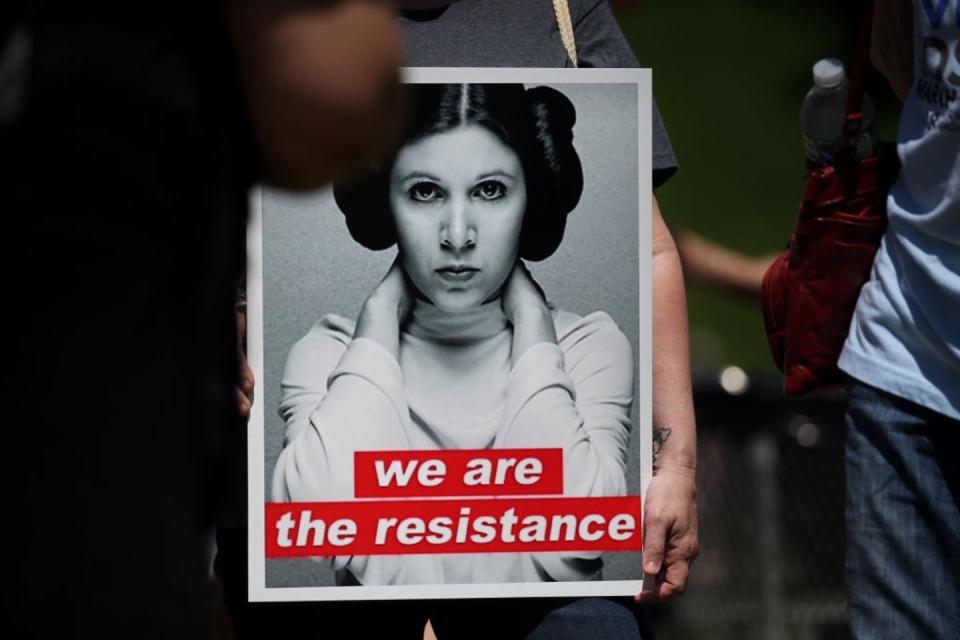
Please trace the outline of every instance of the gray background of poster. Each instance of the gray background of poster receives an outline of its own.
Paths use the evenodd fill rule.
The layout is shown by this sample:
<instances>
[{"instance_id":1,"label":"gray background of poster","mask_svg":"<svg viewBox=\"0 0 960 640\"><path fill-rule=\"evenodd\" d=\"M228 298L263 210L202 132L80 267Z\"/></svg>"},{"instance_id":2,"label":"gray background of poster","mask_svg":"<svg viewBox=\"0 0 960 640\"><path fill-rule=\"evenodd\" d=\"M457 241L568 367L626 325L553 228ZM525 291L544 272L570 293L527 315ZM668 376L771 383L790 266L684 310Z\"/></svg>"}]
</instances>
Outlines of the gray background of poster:
<instances>
[{"instance_id":1,"label":"gray background of poster","mask_svg":"<svg viewBox=\"0 0 960 640\"><path fill-rule=\"evenodd\" d=\"M637 108L636 85L555 85L576 106L575 144L584 168L584 193L577 208L569 216L563 243L555 254L543 262L529 263L532 273L554 305L582 315L601 309L613 318L630 341L637 362L639 298ZM333 312L355 319L365 299L384 275L396 254L393 248L379 252L368 251L352 240L328 190L300 196L265 189L262 203L263 225L262 249L264 310L264 379L258 381L258 389L265 408L265 495L270 499L272 470L282 447L284 425L278 414L281 375L288 350L322 315ZM333 586L333 575L327 564L306 559L266 560L266 587ZM607 554L603 578L621 580L640 578L640 553ZM638 403L635 390L628 482L629 495L640 495Z\"/></svg>"}]
</instances>

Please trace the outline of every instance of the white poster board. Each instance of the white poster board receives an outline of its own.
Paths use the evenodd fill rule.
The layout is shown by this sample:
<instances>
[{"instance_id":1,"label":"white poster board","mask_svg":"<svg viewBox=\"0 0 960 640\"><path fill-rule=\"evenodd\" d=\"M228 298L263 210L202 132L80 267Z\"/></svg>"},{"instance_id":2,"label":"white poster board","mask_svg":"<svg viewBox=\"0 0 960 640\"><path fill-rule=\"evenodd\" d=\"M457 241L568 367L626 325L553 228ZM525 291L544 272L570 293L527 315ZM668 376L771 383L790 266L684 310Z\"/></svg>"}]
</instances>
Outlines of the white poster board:
<instances>
[{"instance_id":1,"label":"white poster board","mask_svg":"<svg viewBox=\"0 0 960 640\"><path fill-rule=\"evenodd\" d=\"M368 221L361 217L351 232L332 189L304 196L262 189L256 194L248 236L248 356L258 385L248 430L249 600L292 601L631 595L641 591L641 498L651 477L651 91L649 70L549 69L405 69L423 124L394 157L370 171L358 194L375 199L378 184L406 252L400 262L407 289L392 336L383 330L383 306L364 304L397 258L396 246L373 252L354 239ZM565 146L555 92L528 98L530 113L505 124L498 107L518 92L499 98L505 84L554 89L575 111L572 144L582 172L582 192L569 212L558 248L546 259L524 262L546 298L550 327L528 325L529 288L503 259L510 254L508 203L556 203L553 192L570 191L572 159L556 149ZM534 128L528 137L519 129L528 120Z\"/></svg>"}]
</instances>

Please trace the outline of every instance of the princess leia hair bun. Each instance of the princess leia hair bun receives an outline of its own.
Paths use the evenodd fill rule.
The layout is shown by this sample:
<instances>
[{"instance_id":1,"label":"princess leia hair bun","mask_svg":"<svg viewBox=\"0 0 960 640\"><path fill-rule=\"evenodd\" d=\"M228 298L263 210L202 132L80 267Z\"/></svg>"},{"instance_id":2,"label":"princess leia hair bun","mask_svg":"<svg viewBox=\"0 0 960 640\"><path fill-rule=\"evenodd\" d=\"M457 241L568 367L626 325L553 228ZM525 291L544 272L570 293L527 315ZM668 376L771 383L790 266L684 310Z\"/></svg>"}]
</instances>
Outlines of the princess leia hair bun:
<instances>
[{"instance_id":1,"label":"princess leia hair bun","mask_svg":"<svg viewBox=\"0 0 960 640\"><path fill-rule=\"evenodd\" d=\"M567 215L577 206L583 189L582 165L573 143L573 130L576 120L575 108L568 98L556 89L541 86L528 89L518 84L454 84L432 85L410 85L413 96L409 118L400 147L428 135L445 132L464 125L473 124L484 127L517 153L525 175L527 203L520 239L520 257L533 261L545 259L554 253L563 238ZM363 246L373 250L385 249L394 244L396 240L388 193L393 158L349 181L334 184L334 197L344 215L352 237Z\"/></svg>"}]
</instances>

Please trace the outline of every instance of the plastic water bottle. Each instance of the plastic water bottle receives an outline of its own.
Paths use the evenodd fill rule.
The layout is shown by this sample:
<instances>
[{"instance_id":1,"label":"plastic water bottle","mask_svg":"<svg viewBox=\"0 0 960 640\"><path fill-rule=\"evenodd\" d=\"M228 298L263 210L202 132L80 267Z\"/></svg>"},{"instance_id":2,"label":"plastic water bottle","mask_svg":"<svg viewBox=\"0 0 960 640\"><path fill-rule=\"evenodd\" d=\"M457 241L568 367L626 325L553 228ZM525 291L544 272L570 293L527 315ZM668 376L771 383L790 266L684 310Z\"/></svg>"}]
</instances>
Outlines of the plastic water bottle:
<instances>
[{"instance_id":1,"label":"plastic water bottle","mask_svg":"<svg viewBox=\"0 0 960 640\"><path fill-rule=\"evenodd\" d=\"M818 61L813 67L814 85L807 94L801 106L801 126L808 168L812 169L834 163L835 156L848 144L843 135L848 85L843 62L834 58L827 58ZM871 156L878 145L875 129L875 111L873 103L869 96L864 94L862 107L863 119L860 133L855 142L855 156L858 160Z\"/></svg>"}]
</instances>

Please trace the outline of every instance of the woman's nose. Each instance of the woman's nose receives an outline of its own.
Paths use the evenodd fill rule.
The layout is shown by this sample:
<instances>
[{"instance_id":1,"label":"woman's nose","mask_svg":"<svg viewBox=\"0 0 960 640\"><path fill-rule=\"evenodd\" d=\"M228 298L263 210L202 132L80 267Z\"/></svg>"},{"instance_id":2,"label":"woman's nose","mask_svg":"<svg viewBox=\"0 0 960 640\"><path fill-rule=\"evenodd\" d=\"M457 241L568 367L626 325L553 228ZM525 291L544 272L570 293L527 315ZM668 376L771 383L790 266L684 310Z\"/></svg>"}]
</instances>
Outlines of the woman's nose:
<instances>
[{"instance_id":1,"label":"woman's nose","mask_svg":"<svg viewBox=\"0 0 960 640\"><path fill-rule=\"evenodd\" d=\"M461 251L475 247L477 238L476 228L472 220L472 214L467 203L460 201L452 201L444 212L440 227L440 244L445 250Z\"/></svg>"}]
</instances>

